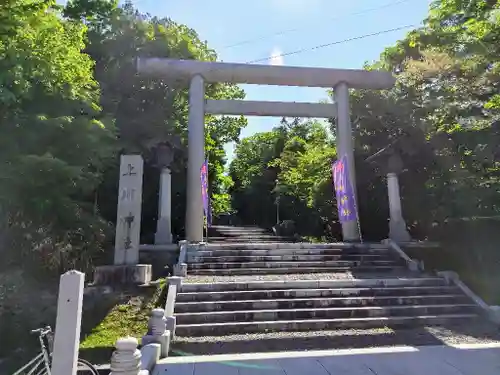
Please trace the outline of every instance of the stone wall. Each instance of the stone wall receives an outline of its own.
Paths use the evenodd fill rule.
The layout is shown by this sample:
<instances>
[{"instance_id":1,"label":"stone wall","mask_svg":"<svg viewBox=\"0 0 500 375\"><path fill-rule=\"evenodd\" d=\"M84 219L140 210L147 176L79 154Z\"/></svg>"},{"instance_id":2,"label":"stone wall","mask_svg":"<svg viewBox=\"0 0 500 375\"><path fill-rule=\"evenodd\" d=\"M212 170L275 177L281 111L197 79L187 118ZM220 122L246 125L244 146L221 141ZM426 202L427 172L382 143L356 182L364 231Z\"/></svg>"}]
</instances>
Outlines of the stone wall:
<instances>
[{"instance_id":1,"label":"stone wall","mask_svg":"<svg viewBox=\"0 0 500 375\"><path fill-rule=\"evenodd\" d=\"M139 254L139 260L141 264L152 264L153 273L152 280L168 276L173 274L173 265L177 262L178 256L178 251L159 251L155 250L149 251L145 250L141 250Z\"/></svg>"}]
</instances>

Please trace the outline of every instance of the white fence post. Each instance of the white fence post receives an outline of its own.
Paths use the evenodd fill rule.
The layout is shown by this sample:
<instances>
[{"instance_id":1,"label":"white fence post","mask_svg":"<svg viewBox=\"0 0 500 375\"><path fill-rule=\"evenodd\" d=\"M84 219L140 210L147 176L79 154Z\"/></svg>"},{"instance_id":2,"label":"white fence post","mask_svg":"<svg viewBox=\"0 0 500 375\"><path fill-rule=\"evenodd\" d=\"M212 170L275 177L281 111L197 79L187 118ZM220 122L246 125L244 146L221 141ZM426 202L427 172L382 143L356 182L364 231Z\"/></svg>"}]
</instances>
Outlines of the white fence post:
<instances>
[{"instance_id":1,"label":"white fence post","mask_svg":"<svg viewBox=\"0 0 500 375\"><path fill-rule=\"evenodd\" d=\"M85 274L81 272L72 270L67 272L60 277L56 324L52 366L52 375L76 375L77 371L77 362L79 349L83 295Z\"/></svg>"}]
</instances>

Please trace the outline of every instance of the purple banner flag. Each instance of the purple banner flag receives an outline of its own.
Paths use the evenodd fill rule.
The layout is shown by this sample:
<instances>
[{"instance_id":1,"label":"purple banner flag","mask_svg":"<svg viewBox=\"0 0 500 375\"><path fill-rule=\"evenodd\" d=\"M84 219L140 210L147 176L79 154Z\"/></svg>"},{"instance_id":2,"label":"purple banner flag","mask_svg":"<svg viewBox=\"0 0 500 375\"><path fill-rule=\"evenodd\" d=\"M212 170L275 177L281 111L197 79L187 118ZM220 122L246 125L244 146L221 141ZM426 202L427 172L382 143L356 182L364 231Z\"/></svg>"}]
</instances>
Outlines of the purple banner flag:
<instances>
[{"instance_id":1,"label":"purple banner flag","mask_svg":"<svg viewBox=\"0 0 500 375\"><path fill-rule=\"evenodd\" d=\"M334 182L334 186L336 195L339 221L344 222L352 221L356 220L356 210L354 196L351 184L348 177L349 173L347 161L345 156L332 164L332 169Z\"/></svg>"},{"instance_id":2,"label":"purple banner flag","mask_svg":"<svg viewBox=\"0 0 500 375\"><path fill-rule=\"evenodd\" d=\"M200 172L201 183L202 195L202 199L205 216L207 217L207 225L211 227L211 213L208 194L208 160L205 160L205 161L202 166Z\"/></svg>"}]
</instances>

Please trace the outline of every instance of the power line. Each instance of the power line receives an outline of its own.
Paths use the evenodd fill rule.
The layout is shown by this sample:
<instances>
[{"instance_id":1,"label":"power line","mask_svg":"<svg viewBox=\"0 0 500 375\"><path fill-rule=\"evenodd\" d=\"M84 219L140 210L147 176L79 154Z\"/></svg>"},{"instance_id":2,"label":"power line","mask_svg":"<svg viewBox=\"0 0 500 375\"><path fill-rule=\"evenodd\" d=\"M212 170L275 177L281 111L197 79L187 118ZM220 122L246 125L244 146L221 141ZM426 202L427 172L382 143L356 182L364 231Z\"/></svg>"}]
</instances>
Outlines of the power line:
<instances>
[{"instance_id":1,"label":"power line","mask_svg":"<svg viewBox=\"0 0 500 375\"><path fill-rule=\"evenodd\" d=\"M222 47L222 49L227 49L249 44L270 38L276 36L280 36L285 34L302 30L306 27L302 26L300 27L292 28L279 31L273 33L250 39L245 40L238 42ZM380 6L366 9L356 12L346 14L341 16L337 16L329 18L324 21L330 21L358 16L364 14L379 10L384 9L401 4L406 3L414 0L402 0L393 2Z\"/></svg>"},{"instance_id":2,"label":"power line","mask_svg":"<svg viewBox=\"0 0 500 375\"><path fill-rule=\"evenodd\" d=\"M282 57L299 54L305 52L316 50L328 47L353 41L358 40L364 39L369 37L381 35L392 32L420 26L420 24L411 24L404 26L393 28L371 33L349 38L328 43L306 48L304 48L297 50L283 53L278 55L270 56L263 58L252 60L241 63L242 64L255 64L253 63L268 61L274 58L278 57ZM213 68L208 71L216 71L222 68Z\"/></svg>"},{"instance_id":3,"label":"power line","mask_svg":"<svg viewBox=\"0 0 500 375\"><path fill-rule=\"evenodd\" d=\"M334 45L341 44L357 40L364 39L369 37L381 35L392 32L406 29L410 28L414 28L419 26L419 24L412 24L399 27L376 32L359 36L349 38L324 44L319 45L311 47L303 48L301 49L267 57L248 61L244 64L251 64L259 62L268 61L274 58L295 55L300 53L307 52L319 49L329 47Z\"/></svg>"},{"instance_id":4,"label":"power line","mask_svg":"<svg viewBox=\"0 0 500 375\"><path fill-rule=\"evenodd\" d=\"M400 27L363 35L342 40L316 46L288 52L277 55L266 57L245 62L245 64L250 64L258 62L270 61L272 58L289 56L309 51L311 51L335 45L357 40L401 30L412 27L416 27L420 25L414 24ZM226 49L238 46L244 45L263 40L270 37L282 35L304 29L304 27L298 27L296 28L288 29L256 38L242 41L228 46L222 47L222 49ZM395 2L390 3L377 7L370 8L341 16L330 18L327 20L332 20L346 18L360 15L374 11L384 9L414 0L400 0ZM132 0L136 4L146 0Z\"/></svg>"}]
</instances>

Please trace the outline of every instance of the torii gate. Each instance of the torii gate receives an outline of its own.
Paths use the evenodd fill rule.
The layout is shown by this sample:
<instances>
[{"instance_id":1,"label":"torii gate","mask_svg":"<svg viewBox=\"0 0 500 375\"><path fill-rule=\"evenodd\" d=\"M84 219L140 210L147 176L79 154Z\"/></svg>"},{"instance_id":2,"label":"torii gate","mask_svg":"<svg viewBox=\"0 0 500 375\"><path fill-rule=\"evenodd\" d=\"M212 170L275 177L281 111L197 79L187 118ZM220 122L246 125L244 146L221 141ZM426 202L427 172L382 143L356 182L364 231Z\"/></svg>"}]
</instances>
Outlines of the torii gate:
<instances>
[{"instance_id":1,"label":"torii gate","mask_svg":"<svg viewBox=\"0 0 500 375\"><path fill-rule=\"evenodd\" d=\"M349 88L364 89L389 89L394 85L395 79L390 72L357 70L300 67L242 64L218 62L206 62L194 60L179 60L163 58L138 58L136 64L138 73L152 77L189 82L188 162L187 187L186 239L191 242L203 242L203 209L201 192L200 169L204 161L204 117L206 113L228 115L265 116L325 118L337 117L337 154L346 156L350 172L349 180L353 187L355 198L357 200L352 135L349 101ZM205 82L210 83L224 82L238 84L252 84L333 88L335 93L335 104L228 100L205 100ZM359 241L359 235L356 221L342 223L343 241Z\"/></svg>"}]
</instances>

